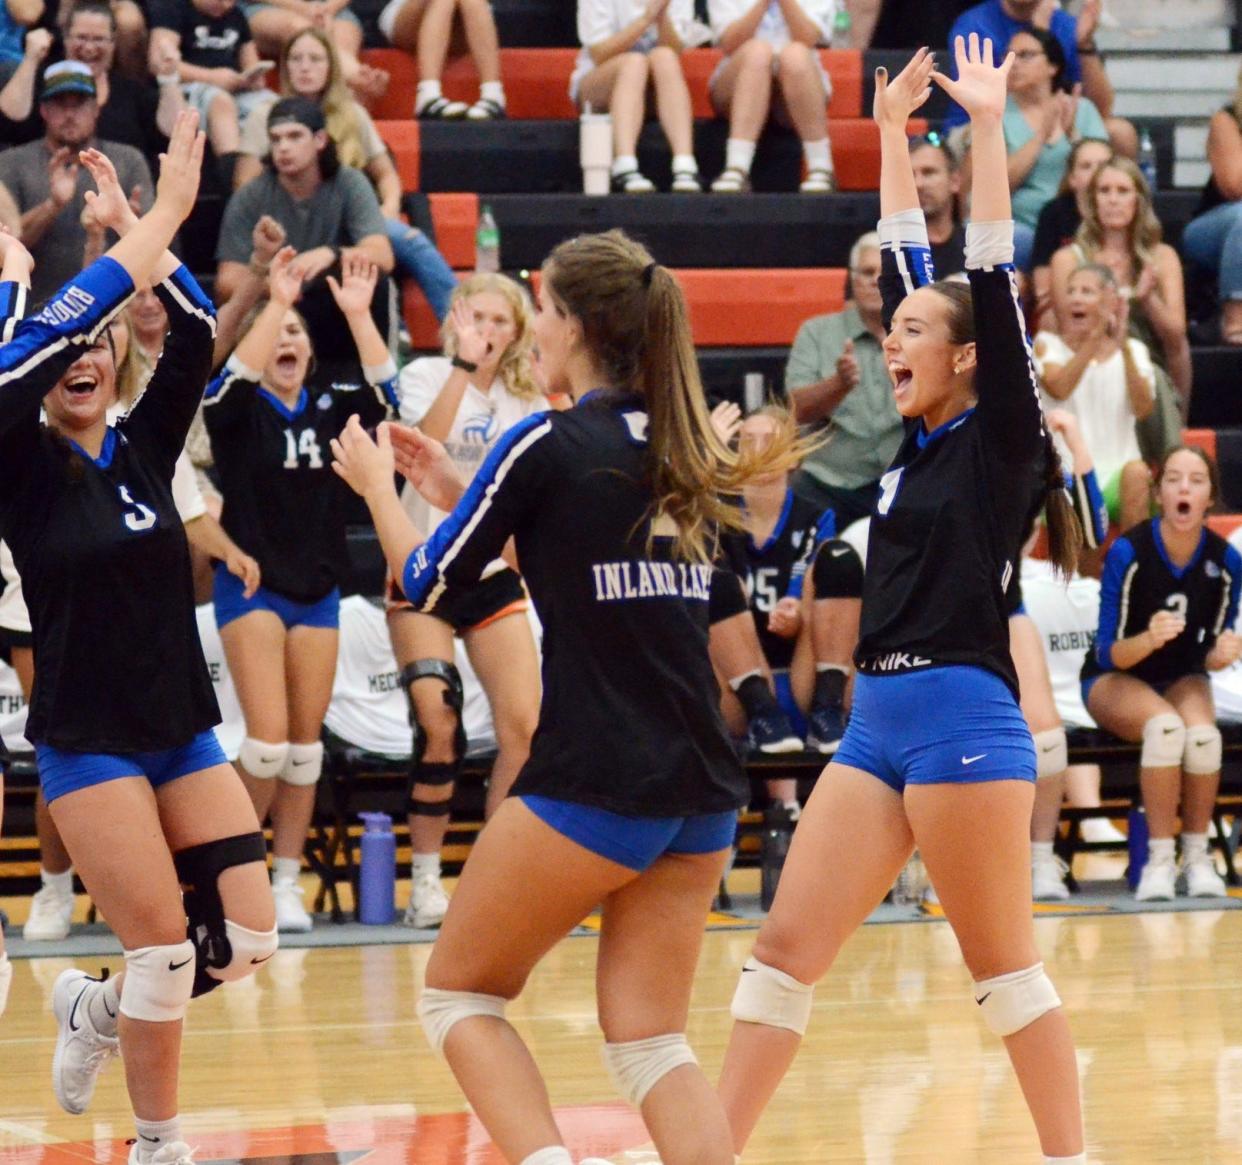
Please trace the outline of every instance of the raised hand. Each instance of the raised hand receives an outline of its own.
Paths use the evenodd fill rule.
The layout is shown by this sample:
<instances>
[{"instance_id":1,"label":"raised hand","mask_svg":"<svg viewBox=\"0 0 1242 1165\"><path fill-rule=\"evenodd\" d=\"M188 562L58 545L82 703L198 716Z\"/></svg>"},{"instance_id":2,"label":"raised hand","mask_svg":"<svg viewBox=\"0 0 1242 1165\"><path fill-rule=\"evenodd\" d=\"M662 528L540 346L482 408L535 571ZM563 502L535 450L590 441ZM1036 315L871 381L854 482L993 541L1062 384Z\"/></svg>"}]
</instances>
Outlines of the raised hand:
<instances>
[{"instance_id":1,"label":"raised hand","mask_svg":"<svg viewBox=\"0 0 1242 1165\"><path fill-rule=\"evenodd\" d=\"M270 265L274 257L284 244L286 236L283 226L274 218L265 214L260 217L252 231L252 262L262 265Z\"/></svg>"},{"instance_id":2,"label":"raised hand","mask_svg":"<svg viewBox=\"0 0 1242 1165\"><path fill-rule=\"evenodd\" d=\"M183 221L195 207L200 180L205 140L205 135L198 130L199 118L196 110L186 109L178 113L166 152L160 154L160 172L156 187L156 205Z\"/></svg>"},{"instance_id":3,"label":"raised hand","mask_svg":"<svg viewBox=\"0 0 1242 1165\"><path fill-rule=\"evenodd\" d=\"M52 153L48 162L49 196L54 205L60 209L65 206L74 198L79 167L78 163L73 157L70 148L62 146Z\"/></svg>"},{"instance_id":4,"label":"raised hand","mask_svg":"<svg viewBox=\"0 0 1242 1165\"><path fill-rule=\"evenodd\" d=\"M930 82L935 70L935 60L928 47L921 47L898 75L890 81L885 67L877 68L875 75L876 84L873 105L873 119L882 126L896 126L904 130L909 117L926 102L931 93Z\"/></svg>"},{"instance_id":5,"label":"raised hand","mask_svg":"<svg viewBox=\"0 0 1242 1165\"><path fill-rule=\"evenodd\" d=\"M378 267L358 252L347 252L342 256L341 265L342 277L340 283L330 274L326 280L330 291L342 314L347 315L369 314L378 278Z\"/></svg>"},{"instance_id":6,"label":"raised hand","mask_svg":"<svg viewBox=\"0 0 1242 1165\"><path fill-rule=\"evenodd\" d=\"M3 269L3 278L9 280L18 275L25 276L20 281L28 286L29 276L35 265L31 254L18 237L13 234L7 226L0 224L0 265Z\"/></svg>"},{"instance_id":7,"label":"raised hand","mask_svg":"<svg viewBox=\"0 0 1242 1165\"><path fill-rule=\"evenodd\" d=\"M100 229L111 229L122 235L137 222L137 217L131 197L127 197L120 185L113 163L102 153L92 148L80 152L79 158L90 174L98 190L86 192L84 218L88 212Z\"/></svg>"},{"instance_id":8,"label":"raised hand","mask_svg":"<svg viewBox=\"0 0 1242 1165\"><path fill-rule=\"evenodd\" d=\"M45 59L53 43L53 35L48 29L37 28L26 31L24 46L24 57L37 65Z\"/></svg>"},{"instance_id":9,"label":"raised hand","mask_svg":"<svg viewBox=\"0 0 1242 1165\"><path fill-rule=\"evenodd\" d=\"M1007 54L999 66L994 64L992 42L986 38L981 45L977 33L971 32L968 43L960 36L956 38L954 48L958 76L956 80L938 71L932 73L932 79L974 119L979 118L994 118L999 121L1004 115L1007 92L1007 78L1014 59L1013 53Z\"/></svg>"},{"instance_id":10,"label":"raised hand","mask_svg":"<svg viewBox=\"0 0 1242 1165\"><path fill-rule=\"evenodd\" d=\"M482 364L491 354L491 345L477 327L471 310L464 299L458 299L450 313L450 327L455 337L457 354L461 359L474 364Z\"/></svg>"},{"instance_id":11,"label":"raised hand","mask_svg":"<svg viewBox=\"0 0 1242 1165\"><path fill-rule=\"evenodd\" d=\"M710 417L712 428L723 444L727 446L731 444L739 431L742 423L742 412L739 406L731 401L722 401L711 410Z\"/></svg>"},{"instance_id":12,"label":"raised hand","mask_svg":"<svg viewBox=\"0 0 1242 1165\"><path fill-rule=\"evenodd\" d=\"M849 393L860 384L861 375L852 340L847 338L836 364L836 373L842 387Z\"/></svg>"},{"instance_id":13,"label":"raised hand","mask_svg":"<svg viewBox=\"0 0 1242 1165\"><path fill-rule=\"evenodd\" d=\"M271 300L286 308L293 306L301 296L303 278L300 270L295 263L296 253L291 246L282 247L272 259L269 274L269 295Z\"/></svg>"},{"instance_id":14,"label":"raised hand","mask_svg":"<svg viewBox=\"0 0 1242 1165\"><path fill-rule=\"evenodd\" d=\"M461 497L465 487L454 464L442 444L416 429L393 423L386 423L380 428L387 431L393 452L396 471L406 478L430 505L445 512L451 511Z\"/></svg>"},{"instance_id":15,"label":"raised hand","mask_svg":"<svg viewBox=\"0 0 1242 1165\"><path fill-rule=\"evenodd\" d=\"M365 499L373 498L385 490L393 490L394 457L387 424L381 425L374 440L363 428L357 416L353 414L338 437L331 441L334 471L358 494Z\"/></svg>"}]
</instances>

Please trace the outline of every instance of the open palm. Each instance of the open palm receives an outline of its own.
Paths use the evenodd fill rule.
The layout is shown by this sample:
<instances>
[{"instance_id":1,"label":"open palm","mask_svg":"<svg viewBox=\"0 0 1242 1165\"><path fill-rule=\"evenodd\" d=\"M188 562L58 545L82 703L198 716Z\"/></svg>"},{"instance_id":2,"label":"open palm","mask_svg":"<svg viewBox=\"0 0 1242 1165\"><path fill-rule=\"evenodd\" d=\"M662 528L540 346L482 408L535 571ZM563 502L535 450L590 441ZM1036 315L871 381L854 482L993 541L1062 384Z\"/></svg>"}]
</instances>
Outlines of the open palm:
<instances>
[{"instance_id":1,"label":"open palm","mask_svg":"<svg viewBox=\"0 0 1242 1165\"><path fill-rule=\"evenodd\" d=\"M958 76L955 80L940 72L933 73L933 79L972 117L1003 116L1007 93L1007 78L1014 59L1013 54L1009 52L999 66L994 64L992 42L986 38L981 44L977 33L970 33L968 44L959 36L955 41L955 57Z\"/></svg>"}]
</instances>

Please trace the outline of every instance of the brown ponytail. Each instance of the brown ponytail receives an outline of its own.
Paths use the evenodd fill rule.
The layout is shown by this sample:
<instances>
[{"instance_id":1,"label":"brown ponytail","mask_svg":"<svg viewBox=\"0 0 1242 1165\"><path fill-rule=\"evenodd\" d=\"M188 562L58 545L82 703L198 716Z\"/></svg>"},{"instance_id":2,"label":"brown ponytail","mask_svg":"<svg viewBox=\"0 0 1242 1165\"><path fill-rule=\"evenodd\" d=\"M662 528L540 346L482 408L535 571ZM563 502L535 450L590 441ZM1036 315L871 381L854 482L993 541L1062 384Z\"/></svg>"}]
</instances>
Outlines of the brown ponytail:
<instances>
[{"instance_id":1,"label":"brown ponytail","mask_svg":"<svg viewBox=\"0 0 1242 1165\"><path fill-rule=\"evenodd\" d=\"M1049 556L1058 574L1068 581L1077 567L1078 555L1085 537L1065 486L1064 471L1059 454L1050 434L1046 428L1044 434L1045 470L1044 474L1045 498L1045 519L1048 532Z\"/></svg>"}]
</instances>

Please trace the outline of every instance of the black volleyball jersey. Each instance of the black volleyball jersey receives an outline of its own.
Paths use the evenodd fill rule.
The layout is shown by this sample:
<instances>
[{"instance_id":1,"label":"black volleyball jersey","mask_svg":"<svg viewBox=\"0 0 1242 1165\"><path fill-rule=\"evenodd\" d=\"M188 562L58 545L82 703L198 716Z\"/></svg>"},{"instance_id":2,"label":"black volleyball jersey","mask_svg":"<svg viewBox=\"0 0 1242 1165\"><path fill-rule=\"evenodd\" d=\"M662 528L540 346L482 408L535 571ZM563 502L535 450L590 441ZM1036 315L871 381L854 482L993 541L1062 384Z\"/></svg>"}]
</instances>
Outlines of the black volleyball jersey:
<instances>
[{"instance_id":1,"label":"black volleyball jersey","mask_svg":"<svg viewBox=\"0 0 1242 1165\"><path fill-rule=\"evenodd\" d=\"M213 306L183 267L155 289L168 313L169 332L153 378L131 413L108 430L98 459L39 423L42 398L133 293L129 275L111 259L102 258L65 285L35 316L16 325L0 353L0 534L11 547L30 611L37 672L26 734L33 741L75 751L125 753L181 746L220 720L198 637L188 545L170 490L174 467L209 373L215 328Z\"/></svg>"},{"instance_id":2,"label":"black volleyball jersey","mask_svg":"<svg viewBox=\"0 0 1242 1165\"><path fill-rule=\"evenodd\" d=\"M784 597L801 598L805 576L819 546L836 534L835 511L823 509L788 489L780 515L772 532L761 545L745 532L731 532L723 538L726 561L743 582L766 660L772 668L787 669L791 663L797 640L777 636L768 630L768 619L777 602Z\"/></svg>"},{"instance_id":3,"label":"black volleyball jersey","mask_svg":"<svg viewBox=\"0 0 1242 1165\"><path fill-rule=\"evenodd\" d=\"M568 411L536 414L518 423L499 440L453 512L410 557L400 582L408 599L419 609L433 613L446 588L474 582L514 535L525 580L543 625L543 698L529 758L515 782L514 793L547 795L636 817L678 816L732 810L748 801L748 786L721 719L718 690L707 654L709 585L713 567L674 559L671 539L658 537L647 550L646 414L636 396L594 391Z\"/></svg>"},{"instance_id":4,"label":"black volleyball jersey","mask_svg":"<svg viewBox=\"0 0 1242 1165\"><path fill-rule=\"evenodd\" d=\"M245 367L234 355L207 388L203 411L223 494L222 525L239 547L259 561L264 587L300 602L314 602L326 596L348 575L349 567L345 531L348 490L332 470L331 440L338 436L352 414L366 427L377 425L396 409L395 364L365 369L367 384L337 383L319 390L304 388L292 410L259 383L261 374Z\"/></svg>"},{"instance_id":5,"label":"black volleyball jersey","mask_svg":"<svg viewBox=\"0 0 1242 1165\"><path fill-rule=\"evenodd\" d=\"M968 269L976 322L976 405L929 433L920 421L909 423L891 468L882 477L870 527L859 642L855 659L860 672L879 675L949 664L976 665L996 673L1017 695L1017 680L1009 650L1006 592L1016 568L1030 513L1033 481L1041 477L1044 444L1039 397L1011 263ZM882 287L886 326L904 296L933 278L924 227L886 219L880 226L905 230L900 244L887 240L882 249Z\"/></svg>"},{"instance_id":6,"label":"black volleyball jersey","mask_svg":"<svg viewBox=\"0 0 1242 1165\"><path fill-rule=\"evenodd\" d=\"M1238 614L1239 589L1242 584L1242 556L1220 536L1205 527L1193 557L1185 567L1176 567L1169 558L1160 533L1160 518L1145 521L1117 538L1107 554L1101 580L1099 624L1095 650L1086 655L1081 675L1084 680L1117 669L1110 656L1113 643L1145 631L1152 616L1159 610L1171 610L1186 619L1183 632L1129 669L1128 673L1152 685L1168 684L1186 675L1204 673L1207 657L1222 630L1232 629Z\"/></svg>"}]
</instances>

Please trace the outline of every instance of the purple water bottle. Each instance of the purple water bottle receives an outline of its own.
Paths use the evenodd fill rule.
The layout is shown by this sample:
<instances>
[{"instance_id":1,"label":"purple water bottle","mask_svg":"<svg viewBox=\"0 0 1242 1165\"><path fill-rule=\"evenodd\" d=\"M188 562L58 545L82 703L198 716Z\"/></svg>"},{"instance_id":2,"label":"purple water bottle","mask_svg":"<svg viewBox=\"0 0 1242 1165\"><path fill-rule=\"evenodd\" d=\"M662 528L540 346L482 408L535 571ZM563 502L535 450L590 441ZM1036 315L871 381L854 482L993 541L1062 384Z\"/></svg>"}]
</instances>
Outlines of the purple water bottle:
<instances>
[{"instance_id":1,"label":"purple water bottle","mask_svg":"<svg viewBox=\"0 0 1242 1165\"><path fill-rule=\"evenodd\" d=\"M379 812L364 812L359 815L365 824L362 836L359 875L358 917L362 923L372 925L390 925L394 916L396 843L390 816Z\"/></svg>"},{"instance_id":2,"label":"purple water bottle","mask_svg":"<svg viewBox=\"0 0 1242 1165\"><path fill-rule=\"evenodd\" d=\"M1128 864L1126 874L1128 884L1131 890L1136 890L1144 867L1148 858L1149 830L1144 808L1140 805L1132 807L1128 816Z\"/></svg>"}]
</instances>

